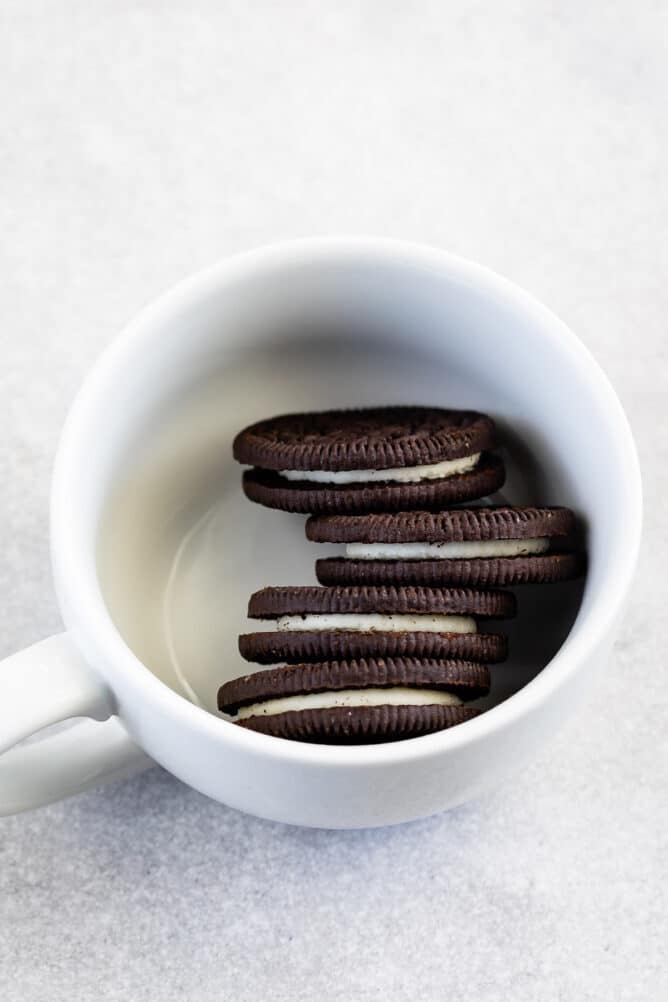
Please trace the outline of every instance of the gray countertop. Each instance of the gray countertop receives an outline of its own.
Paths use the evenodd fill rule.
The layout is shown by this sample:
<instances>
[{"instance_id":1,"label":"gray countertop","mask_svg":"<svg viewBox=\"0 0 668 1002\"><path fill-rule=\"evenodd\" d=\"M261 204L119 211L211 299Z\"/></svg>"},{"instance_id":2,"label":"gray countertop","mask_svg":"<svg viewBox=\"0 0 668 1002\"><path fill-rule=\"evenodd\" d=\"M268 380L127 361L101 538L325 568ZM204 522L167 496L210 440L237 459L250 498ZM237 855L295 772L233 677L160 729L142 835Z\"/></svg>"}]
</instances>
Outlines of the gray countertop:
<instances>
[{"instance_id":1,"label":"gray countertop","mask_svg":"<svg viewBox=\"0 0 668 1002\"><path fill-rule=\"evenodd\" d=\"M61 627L48 565L46 493L59 427L86 368L135 310L178 278L229 252L285 237L340 230L388 234L429 242L481 261L530 289L577 330L611 376L633 423L643 464L647 501L644 551L612 657L594 691L554 742L505 789L448 814L393 829L340 833L294 829L249 818L204 799L158 769L52 807L0 822L0 994L4 1000L297 999L639 1000L666 998L667 799L666 686L656 624L665 619L666 517L661 499L668 486L666 226L666 17L663 3L433 2L155 2L5 0L0 6L0 78L3 82L0 373L0 653L6 654Z\"/></svg>"}]
</instances>

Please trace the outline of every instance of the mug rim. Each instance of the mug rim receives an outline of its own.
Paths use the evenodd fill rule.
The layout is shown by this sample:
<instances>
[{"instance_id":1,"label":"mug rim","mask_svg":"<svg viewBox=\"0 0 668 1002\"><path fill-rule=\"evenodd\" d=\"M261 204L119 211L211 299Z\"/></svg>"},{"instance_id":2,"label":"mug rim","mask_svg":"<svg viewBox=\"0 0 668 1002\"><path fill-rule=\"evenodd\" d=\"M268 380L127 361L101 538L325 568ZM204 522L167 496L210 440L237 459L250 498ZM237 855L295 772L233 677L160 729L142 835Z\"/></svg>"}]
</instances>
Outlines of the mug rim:
<instances>
[{"instance_id":1,"label":"mug rim","mask_svg":"<svg viewBox=\"0 0 668 1002\"><path fill-rule=\"evenodd\" d=\"M133 692L142 691L150 709L154 704L184 725L206 731L210 737L243 753L319 766L378 766L449 753L505 729L547 702L586 662L612 631L619 609L631 582L641 542L642 496L638 457L628 421L612 385L592 354L563 321L522 288L483 266L434 247L397 239L342 235L304 238L266 245L225 258L177 283L134 316L95 362L69 409L56 455L51 488L51 554L56 589L63 618L84 653L113 690L113 678L122 677ZM100 589L94 556L78 535L72 499L76 496L77 476L86 455L79 448L105 390L139 350L152 340L161 320L197 301L222 282L241 279L279 262L303 263L354 255L356 259L383 260L435 268L480 288L522 311L562 352L573 356L613 427L615 445L627 471L620 520L624 520L624 531L617 534L609 575L584 615L581 609L564 643L544 668L512 696L458 727L398 742L353 746L317 745L272 737L239 727L195 705L164 683L135 655L115 626Z\"/></svg>"}]
</instances>

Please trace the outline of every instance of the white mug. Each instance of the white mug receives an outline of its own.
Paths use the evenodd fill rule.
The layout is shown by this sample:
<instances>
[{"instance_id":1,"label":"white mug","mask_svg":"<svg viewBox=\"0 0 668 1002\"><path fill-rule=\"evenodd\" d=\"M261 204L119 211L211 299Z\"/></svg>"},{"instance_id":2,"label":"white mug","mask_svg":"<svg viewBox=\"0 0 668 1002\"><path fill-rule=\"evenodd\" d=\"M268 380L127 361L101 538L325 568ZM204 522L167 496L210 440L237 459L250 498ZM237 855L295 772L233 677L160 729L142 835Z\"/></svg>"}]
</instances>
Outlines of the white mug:
<instances>
[{"instance_id":1,"label":"white mug","mask_svg":"<svg viewBox=\"0 0 668 1002\"><path fill-rule=\"evenodd\" d=\"M335 238L292 242L233 257L175 287L133 321L92 370L71 409L58 450L50 502L53 572L66 632L5 660L0 669L0 811L7 814L70 795L108 778L128 775L155 761L207 796L252 814L294 824L340 828L392 824L435 813L494 787L528 761L568 714L610 647L635 564L641 531L641 486L636 452L622 408L602 371L570 330L545 308L509 282L476 265L434 249L389 240ZM511 500L572 505L583 521L589 564L584 587L519 588L520 616L511 636L511 661L495 669L488 712L451 730L396 743L355 747L320 746L269 737L238 727L214 711L217 686L245 670L235 647L249 593L264 584L313 583L313 563L322 552L304 539L302 517L263 509L244 500L230 450L232 435L248 422L277 412L386 402L474 407L495 415L508 442L509 479L504 495ZM48 725L72 718L82 719L22 742Z\"/></svg>"}]
</instances>

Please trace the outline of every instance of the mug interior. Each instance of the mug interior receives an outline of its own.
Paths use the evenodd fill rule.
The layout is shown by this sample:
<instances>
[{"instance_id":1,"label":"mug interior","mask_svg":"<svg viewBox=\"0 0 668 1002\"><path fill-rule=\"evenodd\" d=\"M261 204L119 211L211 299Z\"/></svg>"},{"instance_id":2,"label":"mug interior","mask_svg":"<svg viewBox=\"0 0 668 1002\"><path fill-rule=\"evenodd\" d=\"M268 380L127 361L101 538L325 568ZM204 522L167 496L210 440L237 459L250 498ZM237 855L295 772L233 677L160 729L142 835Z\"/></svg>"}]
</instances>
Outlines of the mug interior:
<instances>
[{"instance_id":1,"label":"mug interior","mask_svg":"<svg viewBox=\"0 0 668 1002\"><path fill-rule=\"evenodd\" d=\"M97 577L104 601L125 642L149 670L179 694L214 713L218 685L250 669L237 652L237 634L258 627L245 619L249 593L268 584L315 584L314 560L338 549L306 542L303 517L254 506L241 495L240 468L230 456L233 435L248 422L284 411L394 403L418 403L479 409L492 414L500 426L509 476L501 498L514 503L566 504L576 508L591 561L587 582L518 589L521 616L500 628L510 632L511 659L493 670L493 689L486 705L495 705L522 687L548 664L605 578L618 513L615 502L616 453L601 403L563 341L551 335L513 301L445 266L408 254L371 255L361 247L359 254L269 256L254 269L228 269L180 304L166 301L140 319L107 391L110 420L94 429L89 472L83 471L83 525L95 545Z\"/></svg>"}]
</instances>

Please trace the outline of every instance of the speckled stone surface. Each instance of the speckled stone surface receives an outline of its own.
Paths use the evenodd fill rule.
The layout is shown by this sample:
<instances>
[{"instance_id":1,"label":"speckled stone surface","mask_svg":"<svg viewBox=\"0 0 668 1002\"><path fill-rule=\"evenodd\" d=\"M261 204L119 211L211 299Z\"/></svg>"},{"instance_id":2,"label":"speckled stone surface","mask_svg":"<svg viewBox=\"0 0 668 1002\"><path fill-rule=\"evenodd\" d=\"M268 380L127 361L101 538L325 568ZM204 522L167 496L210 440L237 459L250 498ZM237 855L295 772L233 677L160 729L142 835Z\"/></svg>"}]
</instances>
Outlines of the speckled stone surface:
<instances>
[{"instance_id":1,"label":"speckled stone surface","mask_svg":"<svg viewBox=\"0 0 668 1002\"><path fill-rule=\"evenodd\" d=\"M643 464L647 499L645 543L637 580L610 660L594 692L555 741L509 787L449 814L393 829L344 833L298 830L255 820L205 800L160 770L0 824L0 995L4 1002L209 999L346 1000L587 1000L659 1002L668 996L665 956L668 871L667 690L657 625L664 621L668 475L667 359L666 7L658 2L474 3L288 0L279 3L4 0L0 5L0 80L2 84L0 239L0 654L60 629L47 553L47 491L59 426L87 366L137 308L182 276L228 252L284 237L335 231L361 231L423 240L482 261L533 291L578 331L613 379L634 425Z\"/></svg>"}]
</instances>

